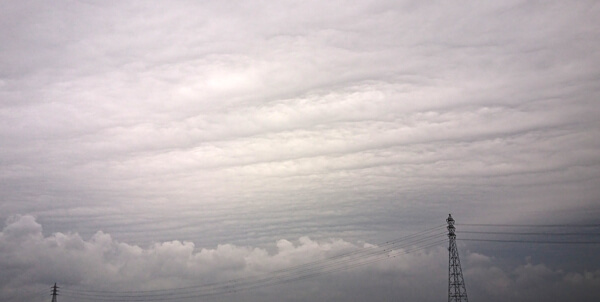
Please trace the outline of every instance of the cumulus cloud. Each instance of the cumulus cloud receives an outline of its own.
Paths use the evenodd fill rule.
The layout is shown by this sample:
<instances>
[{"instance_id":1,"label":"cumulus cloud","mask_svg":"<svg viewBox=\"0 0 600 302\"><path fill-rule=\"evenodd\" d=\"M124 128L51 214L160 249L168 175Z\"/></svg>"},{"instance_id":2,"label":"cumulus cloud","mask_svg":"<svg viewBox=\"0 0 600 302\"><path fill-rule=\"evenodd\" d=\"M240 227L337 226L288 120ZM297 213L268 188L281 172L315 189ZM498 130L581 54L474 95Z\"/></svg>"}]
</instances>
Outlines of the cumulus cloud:
<instances>
[{"instance_id":1,"label":"cumulus cloud","mask_svg":"<svg viewBox=\"0 0 600 302\"><path fill-rule=\"evenodd\" d=\"M76 233L43 235L41 226L31 215L11 217L0 234L0 267L3 272L0 286L3 300L37 299L48 295L49 285L58 282L62 289L61 301L73 301L83 298L133 299L127 295L146 295L146 299L164 299L207 296L203 298L221 302L241 294L247 301L274 301L283 298L296 301L319 297L332 301L350 298L383 300L400 295L423 301L435 301L443 298L446 293L447 253L444 248L438 247L406 253L413 250L410 246L402 249L390 249L383 252L385 261L372 252L378 249L372 244L351 243L340 239L317 241L305 237L292 241L282 239L266 248L221 244L213 248L198 247L192 242L173 241L156 243L145 248L116 240L109 234L98 232L86 240ZM463 265L469 293L472 299L487 297L492 301L503 301L507 296L517 301L533 301L552 296L558 301L566 301L579 296L578 301L592 301L596 297L600 280L600 271L569 272L552 269L543 264L526 263L507 271L498 267L497 261L492 257L477 253L467 253ZM341 265L334 265L341 257L349 257L350 261L343 261Z\"/></svg>"},{"instance_id":2,"label":"cumulus cloud","mask_svg":"<svg viewBox=\"0 0 600 302\"><path fill-rule=\"evenodd\" d=\"M528 263L515 267L514 269L505 271L491 264L485 265L478 265L465 271L465 278L471 281L470 291L472 295L479 295L489 297L494 301L509 299L517 301L542 301L550 299L558 301L568 301L572 299L590 301L596 299L599 293L597 287L599 280L596 272L585 272L581 273L567 272L559 269L553 270L543 263L537 264Z\"/></svg>"},{"instance_id":3,"label":"cumulus cloud","mask_svg":"<svg viewBox=\"0 0 600 302\"><path fill-rule=\"evenodd\" d=\"M201 248L190 242L173 241L156 243L146 248L114 240L109 234L98 232L87 240L75 233L66 234L56 233L50 236L43 236L41 225L30 215L12 217L0 235L0 249L3 255L0 264L6 278L1 285L4 299L22 299L56 281L63 287L64 295L61 300L67 301L85 289L119 291L168 289L219 282L224 285L228 280L239 280L231 285L232 290L244 289L244 277L254 277L258 281L273 275L276 279L251 283L261 286L283 280L309 276L322 270L327 272L330 262L322 262L322 268L302 268L286 273L276 273L288 268L360 250L363 246L338 239L316 242L307 237L302 237L293 242L283 239L279 240L269 249L222 244L214 248ZM407 266L405 259L396 267L376 266L372 275L381 270L385 275ZM346 262L341 268L354 266L354 262ZM230 291L220 289L216 298ZM205 291L215 291L214 287L205 287ZM205 292L194 291L191 295L200 295ZM367 260L374 255L366 253ZM354 259L359 263L365 259Z\"/></svg>"}]
</instances>

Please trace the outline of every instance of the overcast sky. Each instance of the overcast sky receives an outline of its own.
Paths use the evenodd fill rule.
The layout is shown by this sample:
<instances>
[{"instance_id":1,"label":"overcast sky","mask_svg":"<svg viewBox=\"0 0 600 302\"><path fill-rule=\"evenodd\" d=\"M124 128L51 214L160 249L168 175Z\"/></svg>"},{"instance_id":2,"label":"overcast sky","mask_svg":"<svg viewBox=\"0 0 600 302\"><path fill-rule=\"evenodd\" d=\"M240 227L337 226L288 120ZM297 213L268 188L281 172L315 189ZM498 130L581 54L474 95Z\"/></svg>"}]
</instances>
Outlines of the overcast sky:
<instances>
[{"instance_id":1,"label":"overcast sky","mask_svg":"<svg viewBox=\"0 0 600 302\"><path fill-rule=\"evenodd\" d=\"M457 232L478 230L462 224L600 224L600 4L595 1L440 1L0 1L0 219L6 222L0 234L0 299L47 301L50 287L55 281L66 291L59 301L71 301L68 290L137 291L176 288L246 277L374 245L444 224L449 212L457 219ZM460 241L459 249L470 299L481 301L533 301L551 297L560 301L599 301L600 289L600 245L537 244ZM447 299L447 243L442 244L371 264L265 288L202 298L208 301L388 301L402 299L437 301ZM599 241L597 226L577 240ZM485 231L503 231L489 226Z\"/></svg>"}]
</instances>

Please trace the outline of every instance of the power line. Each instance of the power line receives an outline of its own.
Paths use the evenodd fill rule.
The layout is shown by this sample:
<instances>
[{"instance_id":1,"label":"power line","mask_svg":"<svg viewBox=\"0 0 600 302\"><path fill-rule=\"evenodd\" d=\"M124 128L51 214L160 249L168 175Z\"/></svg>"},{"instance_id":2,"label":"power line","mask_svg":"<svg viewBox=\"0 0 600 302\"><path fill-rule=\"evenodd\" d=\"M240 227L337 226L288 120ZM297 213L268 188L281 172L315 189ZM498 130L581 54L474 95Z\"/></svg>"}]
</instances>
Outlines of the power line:
<instances>
[{"instance_id":1,"label":"power line","mask_svg":"<svg viewBox=\"0 0 600 302\"><path fill-rule=\"evenodd\" d=\"M62 296L99 301L165 301L214 296L272 286L315 277L331 273L347 270L433 247L445 242L441 237L447 237L446 233L439 232L444 225L440 225L413 234L384 242L377 245L346 252L322 259L247 277L201 284L193 286L166 289L129 291L117 291L63 288L61 292ZM487 231L483 230L473 231L460 231L463 233L493 235L528 236L600 236L600 233L578 232L552 232L550 228L572 228L582 230L591 230L600 226L600 224L551 224L537 225L515 224L458 224L462 227L521 228L548 228L548 232L508 231ZM546 240L497 239L492 237L487 239L469 238L461 238L456 240L467 241L540 244L593 245L600 245L600 241Z\"/></svg>"},{"instance_id":2,"label":"power line","mask_svg":"<svg viewBox=\"0 0 600 302\"><path fill-rule=\"evenodd\" d=\"M329 273L341 271L376 262L417 251L437 245L445 241L439 241L416 247L391 255L385 255L365 260L341 267L334 267L330 269L322 271L312 271L307 274L301 274L296 276L292 275L283 278L275 276L266 280L258 280L258 282L243 284L236 284L211 291L205 292L171 293L147 295L139 295L117 296L98 293L96 294L63 294L63 296L76 297L102 301L106 300L115 301L147 301L174 300L212 296L236 292L251 290L257 288L282 284L314 277Z\"/></svg>"},{"instance_id":3,"label":"power line","mask_svg":"<svg viewBox=\"0 0 600 302\"><path fill-rule=\"evenodd\" d=\"M596 228L600 227L600 224L536 224L538 225L530 224L468 224L462 223L464 224L457 224L458 226L465 227L480 226L503 227L520 227L543 228L556 228L560 227L579 228Z\"/></svg>"},{"instance_id":4,"label":"power line","mask_svg":"<svg viewBox=\"0 0 600 302\"><path fill-rule=\"evenodd\" d=\"M184 293L165 292L148 294L149 293L139 292L135 294L130 293L126 295L108 292L106 291L95 291L95 293L85 293L86 297L96 297L108 295L113 298L117 298L128 299L138 297L142 294L146 297L169 297L174 298L173 295L180 294L192 295L194 297L199 296L200 291L206 292L207 291L211 292L206 295L211 295L225 293L235 290L236 291L257 285L261 286L269 282L277 284L279 279L284 279L283 282L299 277L311 276L315 274L327 273L359 265L368 264L364 260L348 259L342 262L334 263L334 266L326 267L328 269L312 268L303 271L284 274L277 274L270 276L249 281L237 282L229 282L221 283L217 286L201 288L190 292ZM375 258L366 259L366 261L387 259L391 257L387 254L382 255L381 253ZM395 254L391 256L397 256L397 254ZM267 285L274 285L272 284L266 284ZM424 247L422 245L418 247Z\"/></svg>"},{"instance_id":5,"label":"power line","mask_svg":"<svg viewBox=\"0 0 600 302\"><path fill-rule=\"evenodd\" d=\"M600 236L600 233L585 233L581 232L573 233L567 233L545 232L511 232L481 231L462 231L459 233L480 234L505 235L523 235L527 236L531 235L531 236L535 235L560 236Z\"/></svg>"},{"instance_id":6,"label":"power line","mask_svg":"<svg viewBox=\"0 0 600 302\"><path fill-rule=\"evenodd\" d=\"M413 239L441 228L444 225L440 225L423 231L406 236L391 240L385 242L375 246L361 249L355 251L347 252L336 255L323 259L298 265L265 273L268 274L280 273L308 266L314 266L335 259L359 254L363 255L367 252L374 250L379 250L396 245L405 241ZM183 290L190 289L217 284L218 283L208 283L203 285L166 289L139 291L116 291L113 293L129 293L152 292L158 292L172 290ZM248 278L231 279L227 282L237 282ZM98 291L106 293L108 291ZM93 292L95 290L87 290Z\"/></svg>"},{"instance_id":7,"label":"power line","mask_svg":"<svg viewBox=\"0 0 600 302\"><path fill-rule=\"evenodd\" d=\"M465 238L462 238L457 240L466 241L471 241L494 242L517 243L523 243L546 244L573 244L596 245L600 245L600 241L557 241L535 240L515 240L493 239L477 239Z\"/></svg>"},{"instance_id":8,"label":"power line","mask_svg":"<svg viewBox=\"0 0 600 302\"><path fill-rule=\"evenodd\" d=\"M152 299L168 299L172 300L228 293L234 291L242 291L264 286L271 286L347 269L399 256L404 253L408 253L438 245L441 241L431 241L446 235L439 233L431 235L426 235L442 226L439 226L414 234L386 242L381 245L338 255L325 259L271 272L266 276L257 276L182 288L146 291L113 292L109 291L63 289L63 296L84 297L93 300L104 300L137 301L141 299L148 301ZM400 253L394 249L409 248Z\"/></svg>"},{"instance_id":9,"label":"power line","mask_svg":"<svg viewBox=\"0 0 600 302\"><path fill-rule=\"evenodd\" d=\"M297 271L309 267L323 267L323 264L330 263L334 260L341 258L337 263L344 263L340 261L348 261L353 260L349 257L359 256L358 257L385 252L389 249L395 247L402 243L418 243L418 240L424 238L423 236L441 227L441 225L407 236L385 242L380 245L361 249L336 255L331 257L282 269L269 272L263 275L282 274L291 271ZM216 282L214 283L209 283L196 286L183 287L168 289L141 291L120 291L110 292L119 294L126 293L148 293L181 290L196 289L224 283L222 282ZM227 282L239 282L257 277L255 276L224 281ZM89 292L96 292L109 293L108 291L83 290Z\"/></svg>"}]
</instances>

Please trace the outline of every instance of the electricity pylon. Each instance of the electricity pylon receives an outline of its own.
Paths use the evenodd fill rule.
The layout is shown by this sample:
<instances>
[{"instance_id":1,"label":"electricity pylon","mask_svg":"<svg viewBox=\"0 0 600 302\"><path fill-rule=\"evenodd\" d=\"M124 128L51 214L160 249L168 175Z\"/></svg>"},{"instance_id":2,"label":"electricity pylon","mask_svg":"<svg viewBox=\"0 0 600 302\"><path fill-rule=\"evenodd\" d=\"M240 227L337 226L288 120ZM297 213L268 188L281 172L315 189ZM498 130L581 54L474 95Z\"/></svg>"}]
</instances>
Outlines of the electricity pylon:
<instances>
[{"instance_id":1,"label":"electricity pylon","mask_svg":"<svg viewBox=\"0 0 600 302\"><path fill-rule=\"evenodd\" d=\"M59 287L58 287L55 282L54 286L51 287L52 291L52 302L57 302L58 290Z\"/></svg>"},{"instance_id":2,"label":"electricity pylon","mask_svg":"<svg viewBox=\"0 0 600 302\"><path fill-rule=\"evenodd\" d=\"M462 272L459 256L456 244L456 237L454 224L455 222L450 213L446 221L448 222L447 230L448 228L449 246L449 272L448 295L448 302L468 302L467 294Z\"/></svg>"}]
</instances>

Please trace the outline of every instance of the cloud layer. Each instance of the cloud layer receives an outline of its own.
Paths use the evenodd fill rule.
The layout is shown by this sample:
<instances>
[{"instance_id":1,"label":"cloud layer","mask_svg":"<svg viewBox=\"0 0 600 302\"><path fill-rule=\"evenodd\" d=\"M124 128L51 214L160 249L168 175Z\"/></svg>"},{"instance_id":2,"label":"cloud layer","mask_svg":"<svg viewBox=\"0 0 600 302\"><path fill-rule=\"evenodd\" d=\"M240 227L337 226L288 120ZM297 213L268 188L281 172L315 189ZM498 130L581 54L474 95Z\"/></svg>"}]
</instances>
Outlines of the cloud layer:
<instances>
[{"instance_id":1,"label":"cloud layer","mask_svg":"<svg viewBox=\"0 0 600 302\"><path fill-rule=\"evenodd\" d=\"M600 57L598 7L594 1L562 2L503 1L499 3L455 3L400 1L318 2L178 1L152 4L136 1L101 2L71 1L50 4L39 0L0 3L0 219L31 213L45 228L33 241L59 240L56 233L91 249L89 258L101 238L128 251L150 252L169 242L178 249L217 249L226 245L242 254L246 245L264 250L283 238L289 240L309 236L319 245L335 237L349 242L381 242L442 223L448 213L454 213L459 222L520 223L597 223L600 216L600 108L597 104ZM498 268L518 289L514 269L530 252L519 248L507 256L506 248L466 245L487 257L504 256L521 261ZM546 265L560 281L568 274L555 271L568 263L595 273L600 267L590 265L598 255L580 259L567 252ZM14 279L19 269L0 272L2 280Z\"/></svg>"},{"instance_id":2,"label":"cloud layer","mask_svg":"<svg viewBox=\"0 0 600 302\"><path fill-rule=\"evenodd\" d=\"M323 229L355 225L350 231L365 232L363 222L395 230L386 214L416 213L426 220L439 219L449 212L499 221L532 217L541 220L576 211L560 220L590 219L597 213L599 146L597 72L595 4L586 2L533 4L516 1L490 5L469 5L373 3L232 4L175 2L166 7L142 5L135 2L93 4L78 2L49 5L41 3L4 4L3 18L9 26L3 28L1 102L2 215L33 213L60 231L75 229L89 235L101 228L149 243L148 234L165 234L160 239L191 239L185 232L175 233L167 230L192 228L189 232L214 234L210 227L220 224L209 244L260 236L269 240L315 232L308 221ZM254 232L237 236L227 222ZM270 235L268 226L281 230L285 225L292 230ZM362 222L352 218L367 212L372 219ZM521 218L506 210L519 205ZM573 217L588 212L590 217Z\"/></svg>"}]
</instances>

